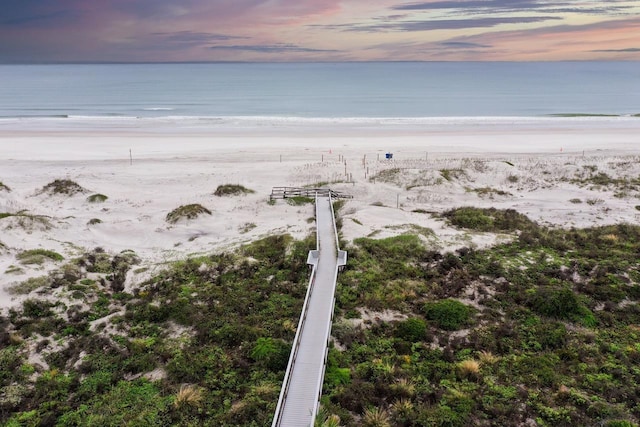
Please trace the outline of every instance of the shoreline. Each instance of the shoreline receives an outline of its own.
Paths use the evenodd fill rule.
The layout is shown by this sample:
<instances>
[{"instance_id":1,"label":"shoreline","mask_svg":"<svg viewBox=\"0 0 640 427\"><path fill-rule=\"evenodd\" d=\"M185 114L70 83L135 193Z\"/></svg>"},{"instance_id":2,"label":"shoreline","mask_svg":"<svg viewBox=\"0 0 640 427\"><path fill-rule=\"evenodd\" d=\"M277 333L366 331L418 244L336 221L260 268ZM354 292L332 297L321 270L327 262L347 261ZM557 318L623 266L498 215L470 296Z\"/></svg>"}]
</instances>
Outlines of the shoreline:
<instances>
[{"instance_id":1,"label":"shoreline","mask_svg":"<svg viewBox=\"0 0 640 427\"><path fill-rule=\"evenodd\" d=\"M569 129L613 129L640 128L640 115L559 114L540 116L494 116L410 117L305 117L283 116L169 116L152 117L86 116L50 117L0 118L0 133L27 133L52 132L69 133L84 132L117 133L184 133L193 134L214 132L224 134L242 134L272 132L288 133L301 129L310 129L335 132L359 132L363 130L399 132L403 134L408 132L453 131L461 129L476 129L500 131L511 130L515 127L528 130Z\"/></svg>"}]
</instances>

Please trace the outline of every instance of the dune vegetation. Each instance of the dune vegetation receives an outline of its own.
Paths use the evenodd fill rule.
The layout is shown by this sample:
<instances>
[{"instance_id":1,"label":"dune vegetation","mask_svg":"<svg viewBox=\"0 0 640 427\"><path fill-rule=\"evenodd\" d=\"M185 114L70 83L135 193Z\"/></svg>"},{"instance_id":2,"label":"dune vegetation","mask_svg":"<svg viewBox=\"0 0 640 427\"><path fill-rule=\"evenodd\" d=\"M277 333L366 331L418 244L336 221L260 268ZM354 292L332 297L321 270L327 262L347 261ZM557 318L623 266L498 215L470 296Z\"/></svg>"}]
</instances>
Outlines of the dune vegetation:
<instances>
[{"instance_id":1,"label":"dune vegetation","mask_svg":"<svg viewBox=\"0 0 640 427\"><path fill-rule=\"evenodd\" d=\"M640 345L640 273L636 259L640 248L640 227L624 224L583 229L549 229L513 212L490 209L460 208L446 213L443 217L457 227L485 232L511 233L514 239L485 250L466 248L444 253L430 249L419 236L409 234L383 239L360 238L347 245L349 265L339 278L334 325L318 425L365 426L513 426L636 425L640 416ZM315 244L314 235L300 242L287 235L275 235L252 243L232 252L200 256L173 263L140 282L127 282L126 277L139 260L131 250L112 255L98 249L61 264L60 268L24 288L26 300L0 320L0 422L4 425L155 425L251 426L270 425L307 285L306 254Z\"/></svg>"},{"instance_id":2,"label":"dune vegetation","mask_svg":"<svg viewBox=\"0 0 640 427\"><path fill-rule=\"evenodd\" d=\"M89 190L87 190L74 181L67 179L57 179L44 186L40 191L40 193L46 193L52 195L65 195L70 196L82 193L85 193Z\"/></svg>"},{"instance_id":3,"label":"dune vegetation","mask_svg":"<svg viewBox=\"0 0 640 427\"><path fill-rule=\"evenodd\" d=\"M213 213L208 209L199 204L190 204L186 205L182 205L168 213L165 220L171 224L175 224L181 220L188 219L194 219L204 214L210 215Z\"/></svg>"},{"instance_id":4,"label":"dune vegetation","mask_svg":"<svg viewBox=\"0 0 640 427\"><path fill-rule=\"evenodd\" d=\"M225 196L234 196L255 193L255 191L247 188L241 185L235 184L226 184L222 185L219 185L213 194L220 197Z\"/></svg>"}]
</instances>

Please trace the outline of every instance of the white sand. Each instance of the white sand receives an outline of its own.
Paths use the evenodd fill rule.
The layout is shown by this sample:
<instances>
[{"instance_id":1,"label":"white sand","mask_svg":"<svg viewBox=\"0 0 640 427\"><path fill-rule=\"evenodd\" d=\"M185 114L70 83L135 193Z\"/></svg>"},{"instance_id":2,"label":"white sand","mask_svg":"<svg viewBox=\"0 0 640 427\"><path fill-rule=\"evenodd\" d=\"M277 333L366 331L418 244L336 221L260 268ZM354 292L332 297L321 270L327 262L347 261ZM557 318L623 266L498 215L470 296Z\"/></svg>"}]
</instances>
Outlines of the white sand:
<instances>
[{"instance_id":1,"label":"white sand","mask_svg":"<svg viewBox=\"0 0 640 427\"><path fill-rule=\"evenodd\" d=\"M443 251L467 245L484 246L508 237L457 231L430 214L411 212L416 209L437 212L464 205L517 209L534 220L554 226L584 226L637 221L640 192L633 190L614 198L614 189L583 187L569 181L594 169L614 177L640 178L640 118L554 119L444 119L357 121L318 121L230 120L222 123L155 120L127 122L57 121L0 121L0 180L13 191L0 191L0 213L26 211L30 214L49 216L50 228L12 217L0 221L0 308L19 302L5 292L11 284L45 274L57 265L52 262L41 265L21 265L15 256L23 250L39 248L54 250L70 258L97 246L114 253L131 248L152 271L163 263L190 255L224 250L272 233L288 233L301 238L313 229L311 206L293 207L280 200L273 207L267 203L272 186L303 186L325 181L346 181L351 176L354 182L331 184L333 188L355 196L343 209L343 236L349 240L363 236L385 237L425 227L432 229L436 236L425 235L426 242ZM166 214L182 204L199 203L213 211L213 215L171 225L165 221ZM56 179L72 179L90 192L70 197L38 194L42 187ZM256 193L238 197L217 197L212 194L219 184L242 184ZM442 179L441 169L465 171L452 181ZM105 203L88 203L86 197L96 192L109 196ZM482 196L470 189L486 187L507 193ZM396 168L401 172L386 172L387 182L370 182L369 177ZM384 160L386 151L394 152L393 161ZM86 225L93 217L103 222L96 225Z\"/></svg>"}]
</instances>

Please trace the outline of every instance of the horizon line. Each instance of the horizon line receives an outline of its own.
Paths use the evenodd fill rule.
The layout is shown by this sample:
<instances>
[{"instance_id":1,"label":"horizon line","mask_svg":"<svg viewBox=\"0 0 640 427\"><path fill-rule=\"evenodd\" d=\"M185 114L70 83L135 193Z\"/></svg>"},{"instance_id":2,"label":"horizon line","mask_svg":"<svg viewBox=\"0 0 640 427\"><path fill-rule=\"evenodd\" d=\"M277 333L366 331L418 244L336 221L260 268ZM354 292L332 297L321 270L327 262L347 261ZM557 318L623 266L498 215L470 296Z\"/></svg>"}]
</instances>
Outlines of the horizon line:
<instances>
[{"instance_id":1,"label":"horizon line","mask_svg":"<svg viewBox=\"0 0 640 427\"><path fill-rule=\"evenodd\" d=\"M21 65L151 65L156 64L161 65L184 64L310 64L373 63L524 63L556 63L579 62L640 62L640 59L565 59L561 60L359 60L337 61L324 60L314 61L241 61L237 60L229 61L128 61L67 61L45 62L4 62L0 61L0 66Z\"/></svg>"}]
</instances>

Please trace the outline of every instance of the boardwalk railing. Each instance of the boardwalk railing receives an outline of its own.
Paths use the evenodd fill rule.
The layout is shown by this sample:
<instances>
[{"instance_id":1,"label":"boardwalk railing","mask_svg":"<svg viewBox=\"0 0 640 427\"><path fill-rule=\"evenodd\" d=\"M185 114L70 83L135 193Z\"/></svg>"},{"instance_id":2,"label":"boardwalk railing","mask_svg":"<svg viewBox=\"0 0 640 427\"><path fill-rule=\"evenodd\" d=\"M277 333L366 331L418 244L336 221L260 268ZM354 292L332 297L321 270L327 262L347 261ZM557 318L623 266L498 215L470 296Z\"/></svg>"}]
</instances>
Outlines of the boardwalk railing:
<instances>
[{"instance_id":1,"label":"boardwalk railing","mask_svg":"<svg viewBox=\"0 0 640 427\"><path fill-rule=\"evenodd\" d=\"M334 209L331 194L329 198L331 210L331 217L333 220L333 228L335 241L338 257L332 285L332 293L331 316L328 323L324 326L326 331L324 335L325 350L324 355L322 371L322 375L320 376L316 385L318 392L318 396L311 414L312 423L309 427L313 427L315 419L318 413L320 402L322 395L322 386L324 381L324 377L328 360L328 353L336 299L335 298L335 293L337 285L337 280L338 272L342 270L345 267L347 259L347 252L340 249ZM317 205L317 197L316 199L316 207Z\"/></svg>"},{"instance_id":2,"label":"boardwalk railing","mask_svg":"<svg viewBox=\"0 0 640 427\"><path fill-rule=\"evenodd\" d=\"M282 411L288 395L290 380L291 382L291 373L297 356L300 343L300 338L305 322L308 309L308 304L313 288L317 264L317 255L316 255L311 274L307 291L292 347L282 386L274 416L272 427L280 426L280 423L283 412ZM309 260L313 259L310 252L308 259ZM318 251L310 251L314 253Z\"/></svg>"},{"instance_id":3,"label":"boardwalk railing","mask_svg":"<svg viewBox=\"0 0 640 427\"><path fill-rule=\"evenodd\" d=\"M293 372L300 346L302 333L304 329L311 298L316 283L316 275L320 254L320 233L317 232L316 249L309 252L307 262L313 266L309 283L297 329L293 342L290 357L286 370L273 421L272 427L279 427L283 421L285 404L296 404L296 401L287 401ZM322 335L324 342L324 354L321 372L316 381L315 388L317 395L310 414L310 425L312 427L318 411L328 354L328 348L335 304L335 290L338 271L344 267L347 257L346 251L340 251L334 213L331 201L331 192L324 194L318 192L314 194L316 202L315 214L318 220L318 197L328 197L331 210L331 219L333 223L333 231L338 257L331 286L331 316L326 325L314 325L314 328L324 328Z\"/></svg>"},{"instance_id":4,"label":"boardwalk railing","mask_svg":"<svg viewBox=\"0 0 640 427\"><path fill-rule=\"evenodd\" d=\"M353 198L353 196L326 188L316 188L294 187L273 187L270 196L270 200L279 199L283 199L295 197L304 197L315 198L316 196L321 197L330 197L335 199L342 198L348 199Z\"/></svg>"}]
</instances>

